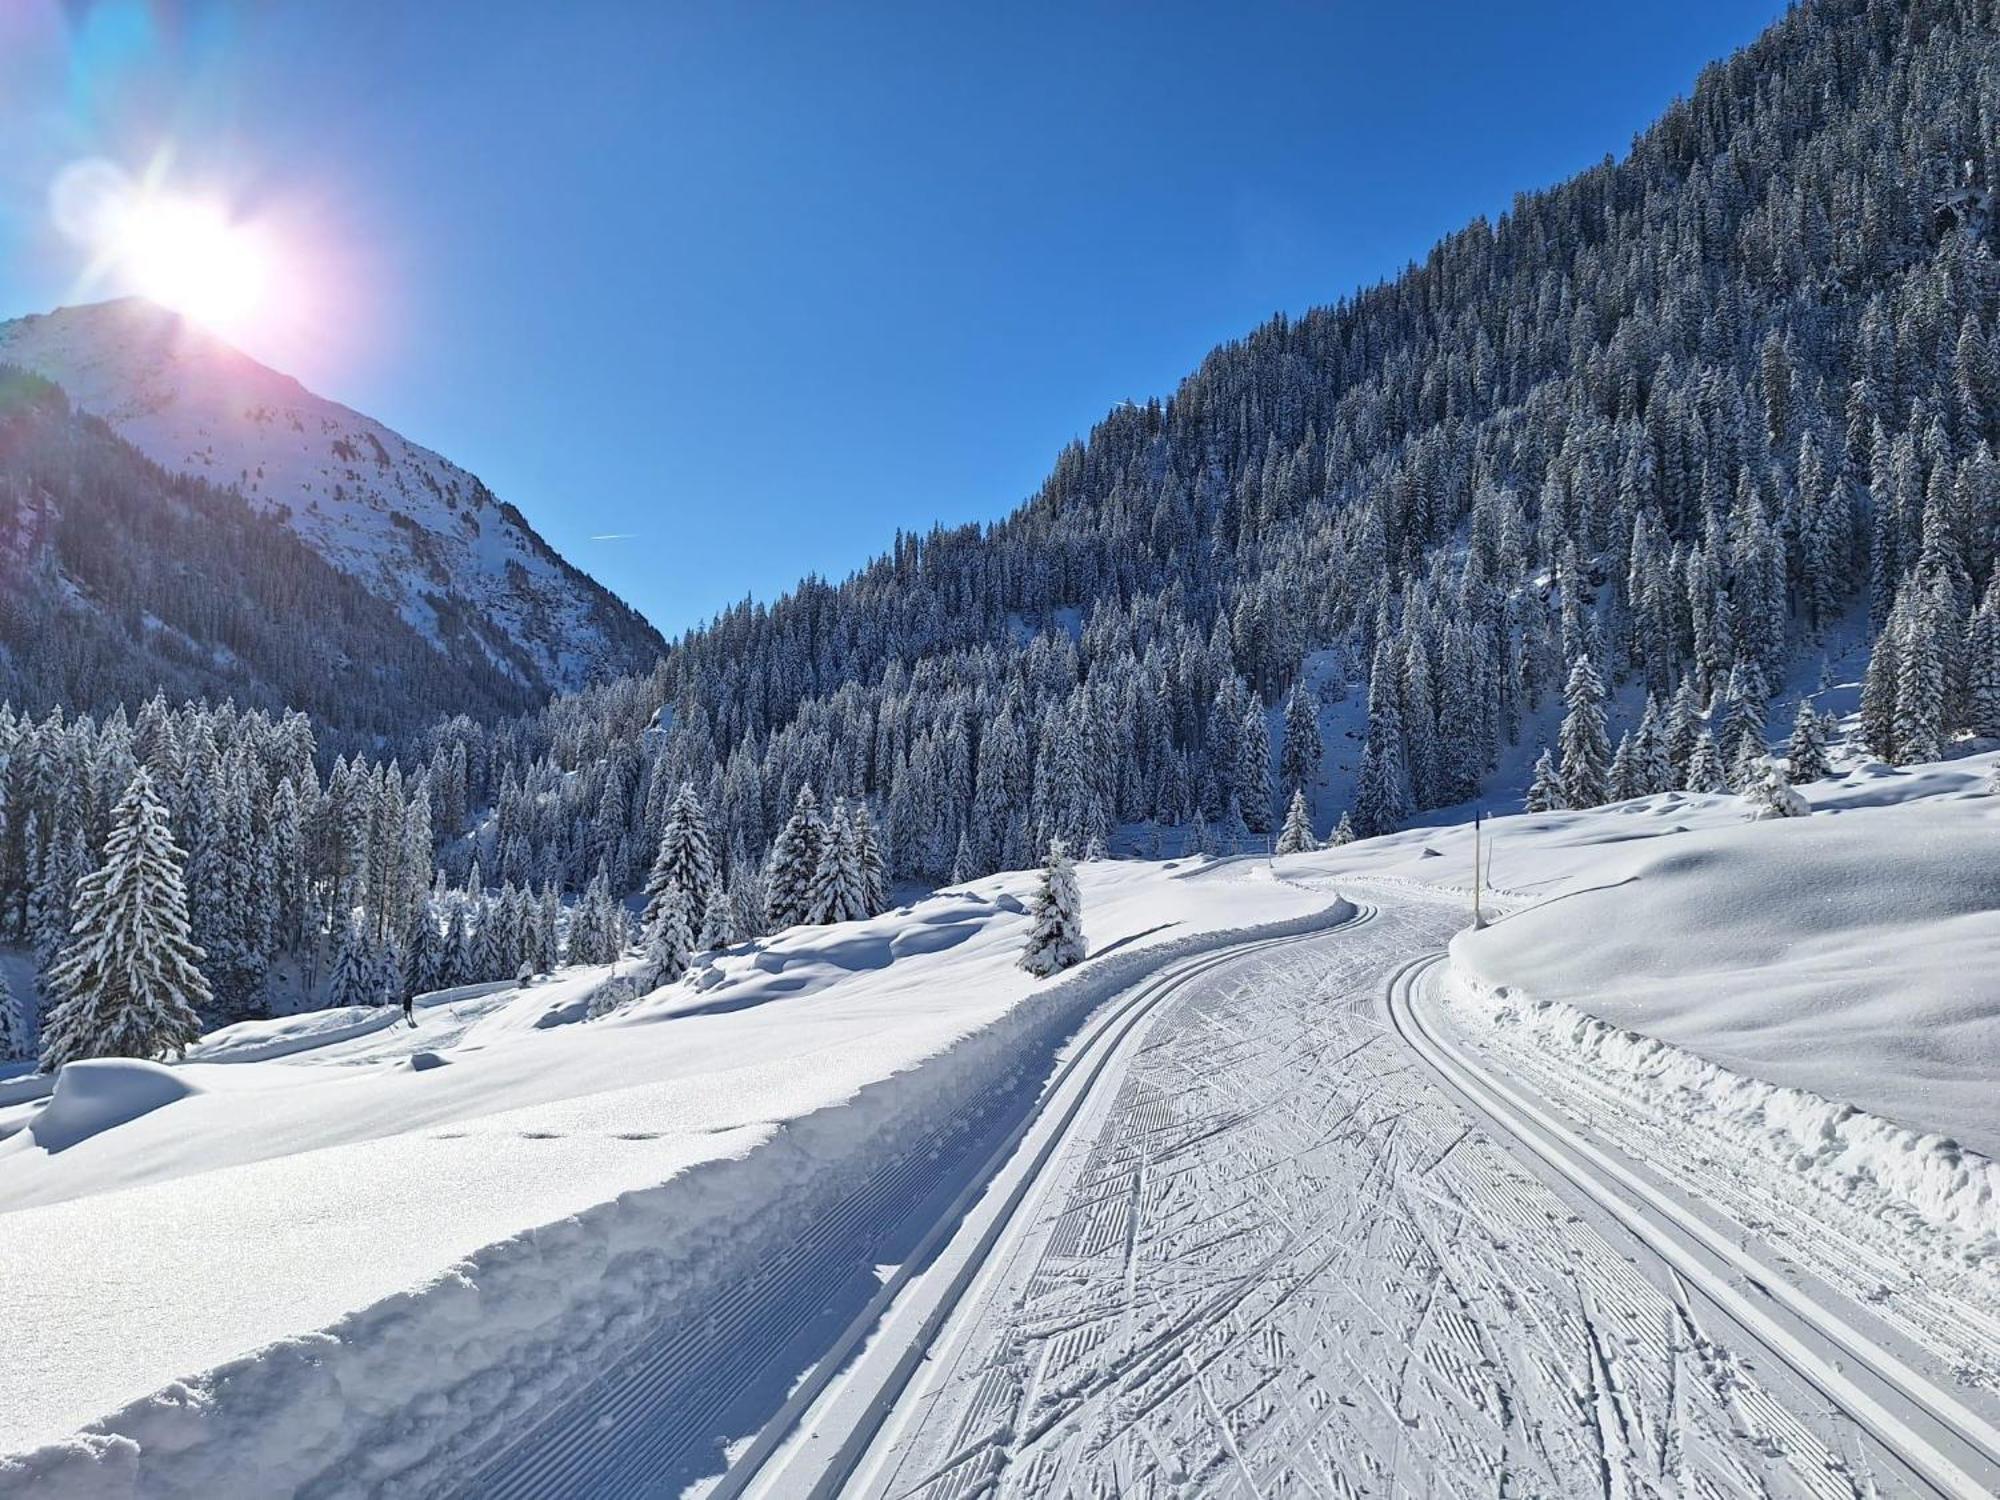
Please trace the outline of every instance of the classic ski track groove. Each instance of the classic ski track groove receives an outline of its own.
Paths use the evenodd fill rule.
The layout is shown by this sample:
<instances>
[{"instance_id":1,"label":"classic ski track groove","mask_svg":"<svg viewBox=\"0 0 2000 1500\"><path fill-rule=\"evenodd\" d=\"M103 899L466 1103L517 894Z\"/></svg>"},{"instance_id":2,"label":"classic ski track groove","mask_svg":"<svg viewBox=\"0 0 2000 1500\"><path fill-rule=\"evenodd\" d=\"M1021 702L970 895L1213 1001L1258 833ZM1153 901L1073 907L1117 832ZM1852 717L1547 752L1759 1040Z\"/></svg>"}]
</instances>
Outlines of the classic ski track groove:
<instances>
[{"instance_id":1,"label":"classic ski track groove","mask_svg":"<svg viewBox=\"0 0 2000 1500\"><path fill-rule=\"evenodd\" d=\"M2000 1430L1791 1283L1784 1276L1486 1071L1425 1022L1415 994L1420 978L1445 960L1440 954L1406 963L1390 980L1384 1006L1399 1035L1476 1113L1498 1124L1509 1139L1624 1226L1687 1283L1874 1435L1938 1493L1960 1500L1983 1500L1993 1489L1968 1473L1938 1444L1920 1433L1736 1286L1694 1247L1712 1256L1936 1421L1986 1462L2000 1469Z\"/></svg>"}]
</instances>

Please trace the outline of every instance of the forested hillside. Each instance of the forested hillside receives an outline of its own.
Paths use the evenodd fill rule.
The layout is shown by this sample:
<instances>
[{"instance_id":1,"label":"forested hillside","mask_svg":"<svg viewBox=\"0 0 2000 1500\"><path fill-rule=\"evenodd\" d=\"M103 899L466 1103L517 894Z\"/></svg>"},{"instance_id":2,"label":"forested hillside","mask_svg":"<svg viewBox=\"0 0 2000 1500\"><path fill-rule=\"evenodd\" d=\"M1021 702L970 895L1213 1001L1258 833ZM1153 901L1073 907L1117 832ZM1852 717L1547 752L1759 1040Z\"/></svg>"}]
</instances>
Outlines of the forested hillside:
<instances>
[{"instance_id":1,"label":"forested hillside","mask_svg":"<svg viewBox=\"0 0 2000 1500\"><path fill-rule=\"evenodd\" d=\"M592 688L523 719L440 723L402 762L410 770L339 767L326 819L390 817L305 863L317 939L347 910L354 849L400 846L393 815L423 801L443 869L526 907L529 888L605 893L635 889L684 783L711 833L736 927L763 925L771 887L796 891L801 851L829 842L778 833L812 787L817 805L872 814L892 875L934 881L1027 864L1052 835L1088 851L1123 825L1177 829L1171 847L1270 828L1325 751L1301 685L1307 653L1367 690L1367 735L1351 829L1365 835L1466 799L1522 736L1552 733L1530 799L1574 807L1681 785L1710 790L1757 775L1770 732L1793 730L1793 774L1815 771L1818 729L1766 722L1781 669L1838 621L1873 633L1863 732L1886 760L1934 759L1959 736L2000 734L2000 347L1991 181L2000 126L2000 34L1991 0L1801 4L1745 51L1709 69L1623 159L1524 196L1500 219L1461 230L1395 280L1217 350L1168 400L1121 407L1061 456L1039 493L1006 521L899 538L889 554L840 584L813 579L774 605L744 604L682 639L652 674ZM1 890L24 925L56 793L23 786L19 765L52 739L123 765L122 723L114 730L0 720L0 755L13 745ZM384 952L434 940L445 909L385 889L384 915L352 938ZM253 843L273 812L273 768L243 778ZM207 740L190 728L159 756L163 780ZM1606 706L1621 687L1642 708L1622 720Z\"/></svg>"},{"instance_id":2,"label":"forested hillside","mask_svg":"<svg viewBox=\"0 0 2000 1500\"><path fill-rule=\"evenodd\" d=\"M501 870L610 868L629 880L647 856L658 781L701 787L736 867L749 871L801 786L880 802L899 873L928 879L1021 864L1051 831L1083 848L1129 821L1270 824L1315 746L1273 756L1264 709L1286 697L1308 650L1330 648L1368 683L1369 739L1354 824L1363 834L1467 797L1548 695L1565 691L1587 719L1610 685L1637 679L1651 703L1623 756L1550 757L1567 801L1731 775L1750 731L1760 751L1778 667L1846 612L1862 611L1877 633L1866 732L1885 759L1923 759L1960 732L2000 733L2000 600L1993 591L2000 415L1990 178L2000 84L1993 5L1831 2L1801 6L1743 53L1710 68L1629 153L1459 232L1396 280L1218 350L1166 401L1118 409L1060 459L1038 495L1004 523L914 536L842 585L812 580L771 608L745 604L681 641L653 680L557 703L534 725L495 741ZM660 704L668 731L642 739L634 729Z\"/></svg>"}]
</instances>

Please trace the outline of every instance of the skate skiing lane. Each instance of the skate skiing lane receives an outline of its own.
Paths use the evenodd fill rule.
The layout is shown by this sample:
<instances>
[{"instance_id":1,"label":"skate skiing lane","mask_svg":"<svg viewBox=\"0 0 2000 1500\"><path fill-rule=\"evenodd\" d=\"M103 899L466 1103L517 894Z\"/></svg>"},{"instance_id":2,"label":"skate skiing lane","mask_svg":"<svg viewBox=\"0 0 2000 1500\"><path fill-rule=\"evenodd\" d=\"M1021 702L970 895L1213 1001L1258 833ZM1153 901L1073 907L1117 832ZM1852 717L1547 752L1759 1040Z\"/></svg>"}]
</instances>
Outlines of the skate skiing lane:
<instances>
[{"instance_id":1,"label":"skate skiing lane","mask_svg":"<svg viewBox=\"0 0 2000 1500\"><path fill-rule=\"evenodd\" d=\"M894 1444L896 1430L923 1397L920 1368L937 1368L936 1347L966 1323L953 1315L978 1303L1012 1245L1033 1226L1035 1204L1050 1185L1046 1168L1077 1130L1081 1116L1106 1107L1117 1090L1114 1064L1131 1054L1160 1006L1202 976L1269 949L1335 937L1373 921L1377 908L1352 900L1354 913L1329 927L1244 943L1177 962L1102 1006L1045 1090L1037 1110L1002 1143L962 1196L972 1209L945 1215L927 1242L884 1287L707 1494L708 1499L826 1497L867 1490L871 1461Z\"/></svg>"},{"instance_id":2,"label":"skate skiing lane","mask_svg":"<svg viewBox=\"0 0 2000 1500\"><path fill-rule=\"evenodd\" d=\"M1848 1320L1838 1307L1813 1297L1744 1245L1557 1118L1551 1111L1462 1052L1425 1014L1424 983L1445 960L1435 953L1406 963L1389 978L1383 1003L1389 1024L1455 1098L1524 1164L1572 1199L1580 1199L1623 1229L1689 1289L1872 1435L1925 1491L1957 1500L1981 1500L2000 1491L2000 1429Z\"/></svg>"}]
</instances>

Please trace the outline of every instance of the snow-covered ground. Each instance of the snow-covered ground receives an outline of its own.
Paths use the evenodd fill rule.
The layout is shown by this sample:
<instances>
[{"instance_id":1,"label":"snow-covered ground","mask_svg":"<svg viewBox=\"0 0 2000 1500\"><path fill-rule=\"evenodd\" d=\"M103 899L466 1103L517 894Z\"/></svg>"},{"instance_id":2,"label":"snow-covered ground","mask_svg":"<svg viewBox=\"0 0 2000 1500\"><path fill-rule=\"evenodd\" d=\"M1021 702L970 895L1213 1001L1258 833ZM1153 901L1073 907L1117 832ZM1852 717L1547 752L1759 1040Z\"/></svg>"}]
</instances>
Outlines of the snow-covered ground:
<instances>
[{"instance_id":1,"label":"snow-covered ground","mask_svg":"<svg viewBox=\"0 0 2000 1500\"><path fill-rule=\"evenodd\" d=\"M2000 1156L2000 830L2000 798L1986 791L1998 756L1990 754L1899 770L1869 763L1800 790L1815 811L1809 818L1750 824L1740 798L1669 793L1589 811L1500 817L1484 827L1491 896L1497 905L1525 909L1507 922L1454 944L1454 965L1487 988L1503 987L1671 1042L1712 1062L1774 1084L1806 1089ZM1464 825L1406 832L1276 863L1287 878L1357 877L1471 892L1473 828Z\"/></svg>"},{"instance_id":2,"label":"snow-covered ground","mask_svg":"<svg viewBox=\"0 0 2000 1500\"><path fill-rule=\"evenodd\" d=\"M1592 811L1490 819L1486 931L1465 932L1474 831L1437 826L1289 859L1081 866L1091 962L1041 985L1016 969L1031 876L980 880L862 923L795 932L712 957L680 984L588 1019L629 982L602 968L427 997L414 1030L376 1011L325 1011L228 1028L178 1066L87 1065L48 1103L0 1087L0 1322L10 1330L0 1401L0 1484L50 1494L267 1492L528 1495L721 1482L720 1493L799 1494L828 1472L882 1494L1170 1489L1453 1489L1504 1466L1534 1492L1817 1493L1979 1492L2000 1478L2000 1170L1978 1153L2000 1139L2000 884L1993 754L1899 771L1854 762L1806 791L1811 817L1753 824L1737 797L1668 794ZM1286 943L1217 959L1193 955L1281 931ZM1340 892L1368 908L1342 928Z\"/></svg>"},{"instance_id":3,"label":"snow-covered ground","mask_svg":"<svg viewBox=\"0 0 2000 1500\"><path fill-rule=\"evenodd\" d=\"M447 997L423 1010L416 1030L341 1011L230 1028L172 1070L117 1064L76 1073L89 1108L19 1103L0 1113L0 1326L11 1330L0 1398L0 1451L29 1454L0 1479L50 1493L98 1493L136 1481L146 1493L213 1493L254 1472L267 1493L330 1484L435 1487L639 1329L698 1309L705 1286L789 1244L796 1218L904 1139L951 1127L970 1099L1030 1097L1054 1050L1096 1002L1173 954L1237 928L1330 920L1330 894L1276 882L1257 864L1081 866L1090 962L1062 980L1038 982L1016 969L1030 876L994 877L863 923L793 932L721 955L687 982L596 1020L583 1019L606 970L572 971L526 989ZM781 1328L844 1306L837 1286L808 1308L774 1307ZM718 1427L708 1427L691 1473L714 1464Z\"/></svg>"}]
</instances>

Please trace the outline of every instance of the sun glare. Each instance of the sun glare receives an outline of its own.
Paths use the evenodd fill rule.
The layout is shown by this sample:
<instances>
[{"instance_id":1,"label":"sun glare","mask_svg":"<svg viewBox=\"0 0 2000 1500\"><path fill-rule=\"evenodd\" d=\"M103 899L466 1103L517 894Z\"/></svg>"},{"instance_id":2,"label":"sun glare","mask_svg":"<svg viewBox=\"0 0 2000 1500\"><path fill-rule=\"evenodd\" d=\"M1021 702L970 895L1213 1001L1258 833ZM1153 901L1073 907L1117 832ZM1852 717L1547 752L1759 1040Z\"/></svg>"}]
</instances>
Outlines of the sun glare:
<instances>
[{"instance_id":1,"label":"sun glare","mask_svg":"<svg viewBox=\"0 0 2000 1500\"><path fill-rule=\"evenodd\" d=\"M253 318L262 303L269 277L268 257L253 228L232 223L219 210L193 201L149 196L136 201L114 226L108 255L140 294L218 332L238 331Z\"/></svg>"},{"instance_id":2,"label":"sun glare","mask_svg":"<svg viewBox=\"0 0 2000 1500\"><path fill-rule=\"evenodd\" d=\"M96 160L76 164L60 176L51 193L51 208L59 226L91 253L90 282L140 294L220 334L235 335L252 331L269 300L274 266L268 238L257 225L233 217L219 202L168 189L151 173L146 181L136 180L111 163Z\"/></svg>"}]
</instances>

